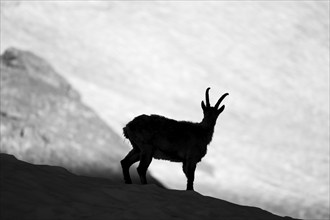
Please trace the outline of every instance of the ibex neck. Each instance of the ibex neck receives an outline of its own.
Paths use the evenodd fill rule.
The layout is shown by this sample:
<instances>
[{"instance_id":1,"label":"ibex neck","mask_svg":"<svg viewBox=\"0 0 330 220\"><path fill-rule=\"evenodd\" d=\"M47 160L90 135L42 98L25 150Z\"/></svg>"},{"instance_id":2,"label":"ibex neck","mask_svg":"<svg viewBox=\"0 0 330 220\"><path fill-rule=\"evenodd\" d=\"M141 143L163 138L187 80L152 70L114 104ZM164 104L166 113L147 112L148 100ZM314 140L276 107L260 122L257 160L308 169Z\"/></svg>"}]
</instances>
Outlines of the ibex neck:
<instances>
[{"instance_id":1,"label":"ibex neck","mask_svg":"<svg viewBox=\"0 0 330 220\"><path fill-rule=\"evenodd\" d=\"M217 122L208 118L202 118L204 119L200 122L201 126L206 128L211 129L213 130L216 123Z\"/></svg>"},{"instance_id":2,"label":"ibex neck","mask_svg":"<svg viewBox=\"0 0 330 220\"><path fill-rule=\"evenodd\" d=\"M207 120L204 118L199 124L201 125L202 131L203 132L205 136L204 137L207 144L209 144L211 141L213 136L214 130L215 122L213 122L209 120Z\"/></svg>"}]
</instances>

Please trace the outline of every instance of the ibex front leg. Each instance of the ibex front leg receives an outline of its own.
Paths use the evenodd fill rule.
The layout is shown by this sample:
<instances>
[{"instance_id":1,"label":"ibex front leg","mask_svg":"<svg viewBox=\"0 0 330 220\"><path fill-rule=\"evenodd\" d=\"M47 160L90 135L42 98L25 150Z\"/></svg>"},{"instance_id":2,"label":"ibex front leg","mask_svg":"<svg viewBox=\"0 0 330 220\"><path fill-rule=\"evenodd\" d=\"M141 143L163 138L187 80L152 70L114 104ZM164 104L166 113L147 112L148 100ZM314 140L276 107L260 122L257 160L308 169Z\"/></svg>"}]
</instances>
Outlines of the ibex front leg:
<instances>
[{"instance_id":1,"label":"ibex front leg","mask_svg":"<svg viewBox=\"0 0 330 220\"><path fill-rule=\"evenodd\" d=\"M193 185L194 179L194 175L196 167L196 163L191 160L187 159L184 163L183 161L183 170L187 178L187 186L186 190L194 190Z\"/></svg>"}]
</instances>

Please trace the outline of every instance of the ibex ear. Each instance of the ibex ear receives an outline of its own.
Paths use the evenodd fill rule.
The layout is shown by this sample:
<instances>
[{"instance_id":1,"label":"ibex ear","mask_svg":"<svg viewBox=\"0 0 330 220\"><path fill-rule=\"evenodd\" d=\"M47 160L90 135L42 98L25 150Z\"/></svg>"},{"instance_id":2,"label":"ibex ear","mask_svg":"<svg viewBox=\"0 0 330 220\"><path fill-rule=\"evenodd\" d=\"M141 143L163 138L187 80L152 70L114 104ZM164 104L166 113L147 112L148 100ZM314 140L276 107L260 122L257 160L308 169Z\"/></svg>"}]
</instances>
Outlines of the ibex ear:
<instances>
[{"instance_id":1,"label":"ibex ear","mask_svg":"<svg viewBox=\"0 0 330 220\"><path fill-rule=\"evenodd\" d=\"M220 109L217 110L219 114L225 109L225 105L222 105Z\"/></svg>"},{"instance_id":2,"label":"ibex ear","mask_svg":"<svg viewBox=\"0 0 330 220\"><path fill-rule=\"evenodd\" d=\"M205 110L206 107L204 101L202 101L201 104L202 109Z\"/></svg>"}]
</instances>

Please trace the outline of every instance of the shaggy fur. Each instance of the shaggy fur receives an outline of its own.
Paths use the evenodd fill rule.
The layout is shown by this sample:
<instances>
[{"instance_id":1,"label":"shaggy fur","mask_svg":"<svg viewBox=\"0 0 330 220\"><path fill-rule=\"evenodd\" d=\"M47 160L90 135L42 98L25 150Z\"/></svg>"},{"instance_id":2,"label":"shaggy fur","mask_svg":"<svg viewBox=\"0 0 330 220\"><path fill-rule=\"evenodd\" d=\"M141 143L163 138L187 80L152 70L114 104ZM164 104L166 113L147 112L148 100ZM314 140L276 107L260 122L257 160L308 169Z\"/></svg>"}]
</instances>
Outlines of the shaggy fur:
<instances>
[{"instance_id":1,"label":"shaggy fur","mask_svg":"<svg viewBox=\"0 0 330 220\"><path fill-rule=\"evenodd\" d=\"M188 180L187 185L187 190L193 190L194 173L197 164L205 155L207 151L207 145L211 142L217 118L224 109L225 105L218 109L220 103L228 93L222 96L214 107L210 107L208 94L209 88L206 91L206 105L202 101L202 106L204 117L200 123L196 123L184 121L178 121L157 115L141 115L135 118L126 125L123 129L124 136L129 140L133 148L121 162L125 183L130 184L131 180L129 173L129 167L134 163L140 160L140 163L137 169L142 185L147 183L145 176L147 169L153 158L166 160L183 163L183 170Z\"/></svg>"}]
</instances>

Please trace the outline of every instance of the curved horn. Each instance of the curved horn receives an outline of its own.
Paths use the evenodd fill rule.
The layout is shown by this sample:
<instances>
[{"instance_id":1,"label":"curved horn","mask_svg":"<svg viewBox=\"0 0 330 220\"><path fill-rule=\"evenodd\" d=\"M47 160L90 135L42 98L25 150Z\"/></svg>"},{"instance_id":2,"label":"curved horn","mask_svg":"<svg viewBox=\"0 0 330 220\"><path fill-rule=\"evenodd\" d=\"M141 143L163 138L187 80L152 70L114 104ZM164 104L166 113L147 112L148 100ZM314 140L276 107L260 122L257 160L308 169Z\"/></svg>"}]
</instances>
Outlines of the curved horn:
<instances>
[{"instance_id":1,"label":"curved horn","mask_svg":"<svg viewBox=\"0 0 330 220\"><path fill-rule=\"evenodd\" d=\"M206 107L210 107L209 96L209 92L210 88L209 86L206 90L205 95L206 103Z\"/></svg>"},{"instance_id":2,"label":"curved horn","mask_svg":"<svg viewBox=\"0 0 330 220\"><path fill-rule=\"evenodd\" d=\"M226 93L222 95L217 102L214 107L215 107L217 110L220 104L227 95L228 95L230 94Z\"/></svg>"}]
</instances>

